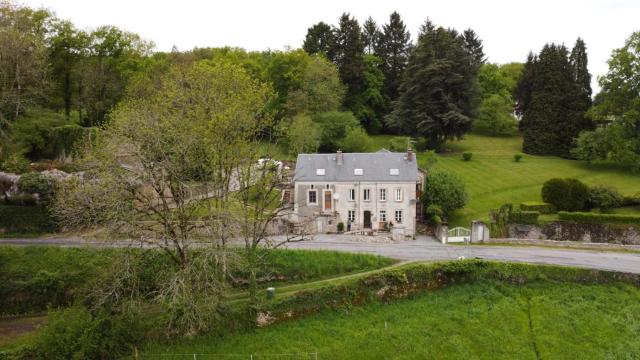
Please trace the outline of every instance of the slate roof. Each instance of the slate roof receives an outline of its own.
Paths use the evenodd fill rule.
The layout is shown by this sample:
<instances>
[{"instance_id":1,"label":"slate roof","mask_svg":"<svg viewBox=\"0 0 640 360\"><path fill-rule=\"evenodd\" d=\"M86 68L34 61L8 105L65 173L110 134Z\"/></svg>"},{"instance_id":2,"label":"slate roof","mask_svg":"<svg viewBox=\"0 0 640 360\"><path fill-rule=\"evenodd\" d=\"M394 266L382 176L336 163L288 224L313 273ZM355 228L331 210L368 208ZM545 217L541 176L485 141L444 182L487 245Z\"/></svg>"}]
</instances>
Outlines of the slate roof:
<instances>
[{"instance_id":1,"label":"slate roof","mask_svg":"<svg viewBox=\"0 0 640 360\"><path fill-rule=\"evenodd\" d=\"M319 181L342 182L365 181L381 181L394 182L415 181L419 179L417 163L415 153L411 162L407 160L407 153L397 153L382 150L375 153L343 153L343 165L337 165L336 153L326 154L300 154L297 158L294 181ZM354 169L363 169L363 175L355 175ZM317 175L317 169L324 169L325 175ZM390 169L398 169L398 175L391 175Z\"/></svg>"}]
</instances>

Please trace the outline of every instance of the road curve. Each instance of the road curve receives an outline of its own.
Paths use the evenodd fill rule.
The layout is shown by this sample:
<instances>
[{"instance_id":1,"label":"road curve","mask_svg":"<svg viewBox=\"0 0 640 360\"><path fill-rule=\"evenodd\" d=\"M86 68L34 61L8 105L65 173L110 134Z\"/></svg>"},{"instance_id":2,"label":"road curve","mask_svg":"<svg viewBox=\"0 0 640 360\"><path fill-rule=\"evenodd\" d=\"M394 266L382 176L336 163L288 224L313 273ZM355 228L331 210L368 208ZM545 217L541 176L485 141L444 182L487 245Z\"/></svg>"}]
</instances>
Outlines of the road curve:
<instances>
[{"instance_id":1,"label":"road curve","mask_svg":"<svg viewBox=\"0 0 640 360\"><path fill-rule=\"evenodd\" d=\"M286 244L289 249L323 249L350 252L375 254L407 261L418 260L446 260L457 259L462 256L466 258L480 258L490 260L545 264L580 267L640 274L640 253L624 252L611 252L596 250L580 250L565 248L556 248L525 246L473 246L443 245L430 238L422 236L415 240L386 243L377 243L355 242L347 236L323 235L316 235L313 240ZM98 247L140 247L139 243L124 241L107 242L103 241L84 241L77 238L57 238L53 239L0 239L0 245L15 245L19 246L36 245L71 247L83 246Z\"/></svg>"}]
</instances>

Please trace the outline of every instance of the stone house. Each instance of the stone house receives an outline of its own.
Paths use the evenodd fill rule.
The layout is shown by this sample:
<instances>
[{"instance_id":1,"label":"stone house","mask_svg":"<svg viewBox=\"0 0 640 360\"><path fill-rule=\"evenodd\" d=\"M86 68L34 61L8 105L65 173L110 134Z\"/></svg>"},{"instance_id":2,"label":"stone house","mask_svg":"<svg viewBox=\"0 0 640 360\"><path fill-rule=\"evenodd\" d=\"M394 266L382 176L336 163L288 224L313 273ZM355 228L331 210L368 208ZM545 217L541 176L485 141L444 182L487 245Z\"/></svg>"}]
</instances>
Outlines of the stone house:
<instances>
[{"instance_id":1,"label":"stone house","mask_svg":"<svg viewBox=\"0 0 640 360\"><path fill-rule=\"evenodd\" d=\"M421 212L420 196L425 176L418 168L415 155L410 149L405 153L396 153L382 150L375 153L343 153L339 151L334 154L300 154L297 159L294 180L293 214L296 221L306 223L309 232L335 232L339 223L343 223L345 231L377 232L391 229L396 236L414 237L416 232L416 221Z\"/></svg>"}]
</instances>

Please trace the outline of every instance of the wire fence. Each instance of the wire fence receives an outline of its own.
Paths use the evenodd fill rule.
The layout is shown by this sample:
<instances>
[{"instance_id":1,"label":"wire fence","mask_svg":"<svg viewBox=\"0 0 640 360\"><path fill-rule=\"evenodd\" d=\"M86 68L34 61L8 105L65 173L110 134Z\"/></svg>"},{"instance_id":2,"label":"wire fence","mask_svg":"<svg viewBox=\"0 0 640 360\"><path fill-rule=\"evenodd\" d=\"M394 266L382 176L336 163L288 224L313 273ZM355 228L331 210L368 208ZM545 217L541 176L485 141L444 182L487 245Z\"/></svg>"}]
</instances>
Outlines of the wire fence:
<instances>
[{"instance_id":1,"label":"wire fence","mask_svg":"<svg viewBox=\"0 0 640 360\"><path fill-rule=\"evenodd\" d=\"M134 354L134 359L139 360L153 359L172 360L186 360L229 359L238 359L259 360L266 359L270 360L283 359L294 359L317 360L319 355L316 351L312 353L285 353L263 354L251 354L229 353L194 353L156 354Z\"/></svg>"}]
</instances>

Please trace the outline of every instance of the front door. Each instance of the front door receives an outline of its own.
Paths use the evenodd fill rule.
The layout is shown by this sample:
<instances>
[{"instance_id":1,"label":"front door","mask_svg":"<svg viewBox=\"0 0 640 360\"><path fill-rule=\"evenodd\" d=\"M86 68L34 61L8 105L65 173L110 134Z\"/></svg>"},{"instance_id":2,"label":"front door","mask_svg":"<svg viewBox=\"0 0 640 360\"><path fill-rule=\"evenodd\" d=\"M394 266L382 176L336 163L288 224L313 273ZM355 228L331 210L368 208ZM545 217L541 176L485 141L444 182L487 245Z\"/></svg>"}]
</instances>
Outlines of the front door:
<instances>
[{"instance_id":1,"label":"front door","mask_svg":"<svg viewBox=\"0 0 640 360\"><path fill-rule=\"evenodd\" d=\"M332 209L332 192L329 190L325 190L324 193L324 210L327 211L331 211Z\"/></svg>"},{"instance_id":2,"label":"front door","mask_svg":"<svg viewBox=\"0 0 640 360\"><path fill-rule=\"evenodd\" d=\"M371 212L369 211L364 211L364 217L363 215L364 221L364 228L371 229L372 225L371 220Z\"/></svg>"}]
</instances>

